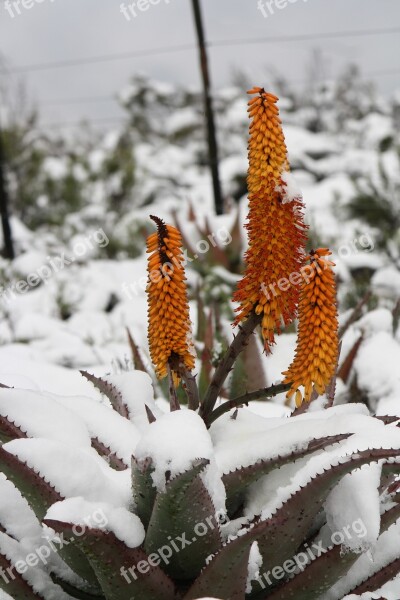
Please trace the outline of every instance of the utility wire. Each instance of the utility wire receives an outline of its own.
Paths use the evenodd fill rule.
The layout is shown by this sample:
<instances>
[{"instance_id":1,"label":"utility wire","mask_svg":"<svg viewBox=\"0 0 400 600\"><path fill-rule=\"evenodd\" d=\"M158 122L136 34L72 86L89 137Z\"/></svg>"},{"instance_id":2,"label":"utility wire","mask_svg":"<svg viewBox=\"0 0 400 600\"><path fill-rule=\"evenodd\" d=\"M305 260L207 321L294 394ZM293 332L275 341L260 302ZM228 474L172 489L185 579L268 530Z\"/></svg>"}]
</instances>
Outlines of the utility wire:
<instances>
[{"instance_id":1,"label":"utility wire","mask_svg":"<svg viewBox=\"0 0 400 600\"><path fill-rule=\"evenodd\" d=\"M133 58L151 56L162 54L187 51L196 49L196 45L192 43L178 45L154 48L145 50L132 51L88 57L79 57L75 59L71 59L52 62L38 63L34 63L15 67L7 70L10 73L19 73L32 72L91 64L109 62ZM400 27L394 27L383 29L357 30L327 32L318 34L304 34L281 36L224 40L219 40L208 42L207 46L212 48L269 43L279 43L300 41L308 41L320 39L333 39L361 37L379 35L388 35L400 33ZM0 71L7 71L3 66Z\"/></svg>"},{"instance_id":2,"label":"utility wire","mask_svg":"<svg viewBox=\"0 0 400 600\"><path fill-rule=\"evenodd\" d=\"M111 95L99 95L65 98L58 98L41 101L39 102L40 106L53 106L60 105L79 104L103 102L118 102L118 96L109 94ZM400 68L393 68L391 69L387 69L371 71L361 72L361 76L364 78L373 77L379 77L397 74L400 73ZM308 79L303 78L299 79L295 79L288 81L288 85L308 83ZM334 79L334 77L328 77L324 80L327 81Z\"/></svg>"}]
</instances>

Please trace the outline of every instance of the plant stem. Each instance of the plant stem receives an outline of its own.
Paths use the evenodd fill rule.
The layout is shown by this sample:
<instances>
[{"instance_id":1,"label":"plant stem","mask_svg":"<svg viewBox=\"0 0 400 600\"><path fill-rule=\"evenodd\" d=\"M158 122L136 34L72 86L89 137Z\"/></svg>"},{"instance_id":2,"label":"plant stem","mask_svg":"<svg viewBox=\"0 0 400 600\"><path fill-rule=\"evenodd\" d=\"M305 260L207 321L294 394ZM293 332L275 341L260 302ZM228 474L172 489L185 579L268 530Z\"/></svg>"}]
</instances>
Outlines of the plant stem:
<instances>
[{"instance_id":1,"label":"plant stem","mask_svg":"<svg viewBox=\"0 0 400 600\"><path fill-rule=\"evenodd\" d=\"M209 417L212 412L223 385L236 359L243 350L247 344L250 336L256 327L261 321L263 315L257 315L253 312L247 319L244 324L239 326L239 331L229 347L214 374L200 407L200 414L206 423Z\"/></svg>"},{"instance_id":2,"label":"plant stem","mask_svg":"<svg viewBox=\"0 0 400 600\"><path fill-rule=\"evenodd\" d=\"M199 394L195 378L192 373L188 371L184 365L177 356L170 356L170 363L172 369L177 373L182 380L184 387L186 393L188 398L188 405L189 409L193 410L197 410L199 406Z\"/></svg>"},{"instance_id":3,"label":"plant stem","mask_svg":"<svg viewBox=\"0 0 400 600\"><path fill-rule=\"evenodd\" d=\"M282 383L270 386L270 387L247 393L241 396L226 402L215 409L209 416L206 422L208 426L221 416L232 409L244 404L247 405L249 401L265 398L270 398L275 396L280 393L288 391L290 388L291 384L286 384Z\"/></svg>"},{"instance_id":4,"label":"plant stem","mask_svg":"<svg viewBox=\"0 0 400 600\"><path fill-rule=\"evenodd\" d=\"M338 334L340 339L343 337L345 333L352 324L358 320L362 313L362 309L364 305L368 302L372 295L372 290L368 289L356 306L348 319L339 330Z\"/></svg>"}]
</instances>

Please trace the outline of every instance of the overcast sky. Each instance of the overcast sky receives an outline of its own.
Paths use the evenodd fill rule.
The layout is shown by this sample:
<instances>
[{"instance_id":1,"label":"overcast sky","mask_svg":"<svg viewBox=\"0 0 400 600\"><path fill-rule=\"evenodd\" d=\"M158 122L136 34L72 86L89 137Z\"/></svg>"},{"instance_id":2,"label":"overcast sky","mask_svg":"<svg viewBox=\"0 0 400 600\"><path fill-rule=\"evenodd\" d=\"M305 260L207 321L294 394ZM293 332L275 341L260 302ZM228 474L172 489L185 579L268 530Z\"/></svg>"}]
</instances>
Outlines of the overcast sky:
<instances>
[{"instance_id":1,"label":"overcast sky","mask_svg":"<svg viewBox=\"0 0 400 600\"><path fill-rule=\"evenodd\" d=\"M0 51L6 58L11 69L23 66L118 53L140 51L193 43L195 38L190 0L163 0L142 10L134 6L148 0L125 1L124 6L132 5L134 12L129 21L121 11L121 0L18 0L32 6L29 10L20 4L19 13L12 0L7 11L5 0L0 0ZM258 0L201 0L208 41L263 38L345 31L400 28L400 0L288 0L284 9L285 0L269 0L270 10L266 5L268 0L263 0L265 17L257 5ZM122 113L115 101L106 99L123 88L133 73L140 72L161 80L200 86L196 49L170 52L161 52L155 55L94 64L19 73L26 81L30 93L40 107L43 123L73 121L85 117L90 119L121 117ZM350 61L357 63L366 74L380 72L370 77L386 95L400 88L400 32L363 37L329 38L303 41L285 41L209 48L213 87L229 83L233 68L247 70L255 84L266 84L270 66L291 80L303 79L313 48L321 48L328 76L334 76ZM76 98L100 96L96 101L70 102Z\"/></svg>"}]
</instances>

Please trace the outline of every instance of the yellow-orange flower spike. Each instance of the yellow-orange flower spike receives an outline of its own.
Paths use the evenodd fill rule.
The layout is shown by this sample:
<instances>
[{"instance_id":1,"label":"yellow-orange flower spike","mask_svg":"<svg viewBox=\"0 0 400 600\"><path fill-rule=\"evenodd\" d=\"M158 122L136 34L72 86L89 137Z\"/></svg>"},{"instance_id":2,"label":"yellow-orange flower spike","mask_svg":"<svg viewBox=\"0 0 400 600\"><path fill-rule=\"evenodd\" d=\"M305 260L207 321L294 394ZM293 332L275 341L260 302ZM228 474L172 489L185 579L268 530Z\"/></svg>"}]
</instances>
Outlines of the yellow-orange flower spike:
<instances>
[{"instance_id":1,"label":"yellow-orange flower spike","mask_svg":"<svg viewBox=\"0 0 400 600\"><path fill-rule=\"evenodd\" d=\"M247 318L252 311L262 316L261 326L266 352L274 342L275 330L279 332L282 324L287 325L295 318L299 294L299 278L297 277L304 260L305 236L306 227L303 220L303 204L301 196L289 198L286 192L286 175L289 169L286 147L276 104L278 98L260 88L254 88L248 92L257 96L249 100L249 115L252 120L250 126L248 183L249 197L249 213L246 227L248 231L249 247L245 255L246 267L243 279L238 284L233 300L240 304L235 325Z\"/></svg>"},{"instance_id":2,"label":"yellow-orange flower spike","mask_svg":"<svg viewBox=\"0 0 400 600\"><path fill-rule=\"evenodd\" d=\"M296 406L300 406L304 400L310 402L313 387L319 395L324 393L335 372L338 358L338 325L335 278L332 268L335 264L326 258L331 253L326 247L310 252L309 264L302 269L303 280L300 293L299 314L299 323L297 340L296 355L288 370L284 372L284 383L292 382L292 386L287 395L289 399L295 394ZM305 388L302 392L299 387Z\"/></svg>"},{"instance_id":3,"label":"yellow-orange flower spike","mask_svg":"<svg viewBox=\"0 0 400 600\"><path fill-rule=\"evenodd\" d=\"M195 362L193 347L191 340L191 330L187 292L185 281L184 260L181 235L175 227L166 224L158 217L150 216L157 226L157 231L149 236L147 240L148 264L148 283L146 288L148 300L148 337L151 358L158 378L164 378L168 372L168 363L171 368L176 386L179 382L178 374L174 369L177 360L182 362L189 371L194 368Z\"/></svg>"}]
</instances>

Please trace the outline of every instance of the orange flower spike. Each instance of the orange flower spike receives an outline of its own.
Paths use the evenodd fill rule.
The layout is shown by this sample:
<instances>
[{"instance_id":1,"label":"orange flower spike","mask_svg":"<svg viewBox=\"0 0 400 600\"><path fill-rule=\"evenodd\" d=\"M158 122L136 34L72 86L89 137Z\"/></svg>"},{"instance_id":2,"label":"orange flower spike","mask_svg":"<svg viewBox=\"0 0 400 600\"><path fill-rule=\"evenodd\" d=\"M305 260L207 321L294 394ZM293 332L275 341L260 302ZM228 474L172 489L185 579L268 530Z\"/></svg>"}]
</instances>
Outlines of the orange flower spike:
<instances>
[{"instance_id":1,"label":"orange flower spike","mask_svg":"<svg viewBox=\"0 0 400 600\"><path fill-rule=\"evenodd\" d=\"M309 273L304 269L303 281L300 294L299 313L299 322L296 353L293 361L288 370L284 372L284 383L292 382L292 386L287 395L289 399L295 394L296 407L303 403L303 394L298 388L304 386L304 400L310 402L313 385L316 392L320 395L324 393L335 372L337 363L339 342L338 335L338 321L336 299L336 288L333 270L334 263L325 258L332 253L324 247L310 253Z\"/></svg>"},{"instance_id":2,"label":"orange flower spike","mask_svg":"<svg viewBox=\"0 0 400 600\"><path fill-rule=\"evenodd\" d=\"M148 336L150 353L158 378L163 378L167 375L169 362L172 370L175 384L179 384L179 377L173 369L175 360L179 359L189 371L195 367L195 359L192 345L190 341L191 329L185 277L181 235L176 228L166 224L158 217L150 216L157 226L157 231L149 236L147 240L148 264L148 284L146 289L148 300Z\"/></svg>"},{"instance_id":3,"label":"orange flower spike","mask_svg":"<svg viewBox=\"0 0 400 600\"><path fill-rule=\"evenodd\" d=\"M247 93L258 95L249 100L249 115L251 119L248 152L249 166L247 179L249 194L249 213L246 227L248 231L249 247L245 255L246 265L244 277L239 283L233 299L240 304L235 325L246 319L253 310L258 314L263 315L261 327L266 351L270 351L270 347L274 342L275 329L279 332L282 325L288 325L295 317L299 293L299 284L288 278L293 274L298 273L304 260L305 236L306 227L303 220L303 205L301 197L288 200L285 194L286 184L282 177L289 169L286 146L276 103L278 98L272 94L266 93L262 88L256 87Z\"/></svg>"}]
</instances>

